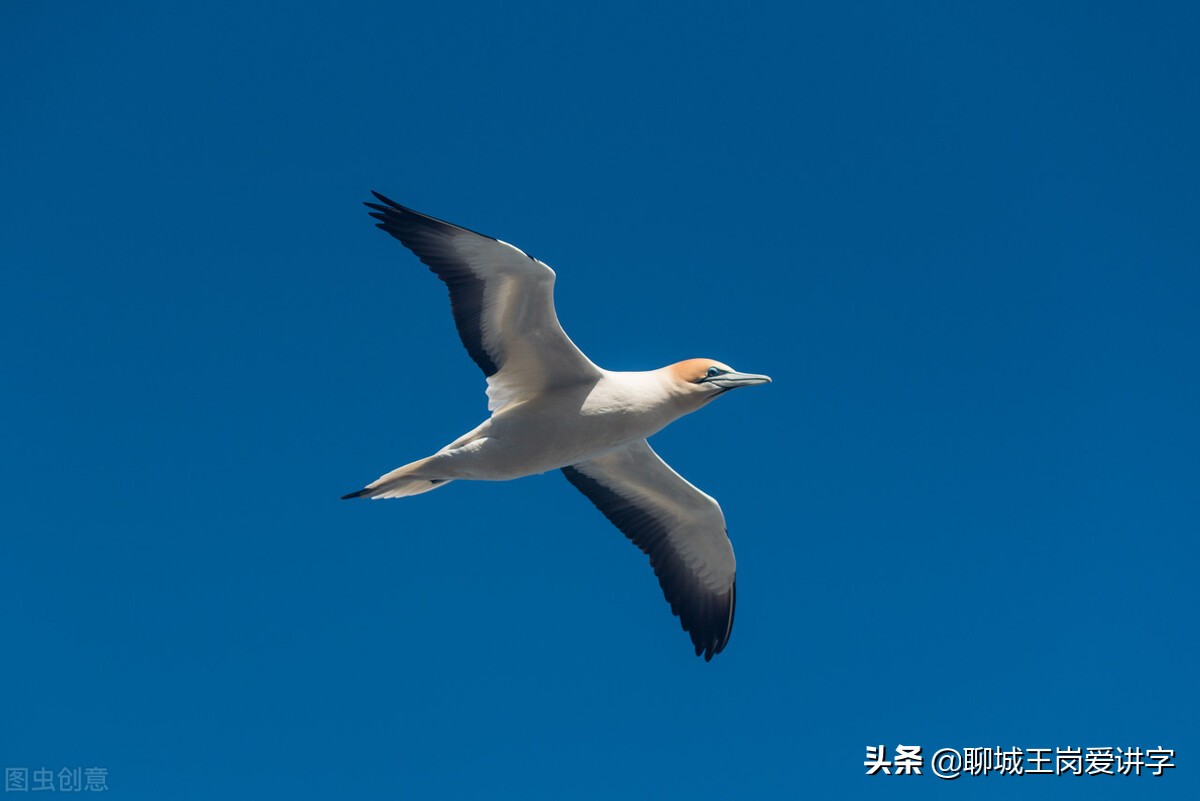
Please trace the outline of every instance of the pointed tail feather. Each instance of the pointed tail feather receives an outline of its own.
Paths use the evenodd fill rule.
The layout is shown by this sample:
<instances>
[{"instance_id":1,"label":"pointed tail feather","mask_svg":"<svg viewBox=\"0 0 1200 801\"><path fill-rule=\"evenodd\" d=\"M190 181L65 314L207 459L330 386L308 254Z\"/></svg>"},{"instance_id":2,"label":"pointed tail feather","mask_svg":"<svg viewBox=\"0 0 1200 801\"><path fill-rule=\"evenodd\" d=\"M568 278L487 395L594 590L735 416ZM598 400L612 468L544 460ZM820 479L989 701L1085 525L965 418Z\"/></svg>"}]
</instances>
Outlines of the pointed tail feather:
<instances>
[{"instance_id":1,"label":"pointed tail feather","mask_svg":"<svg viewBox=\"0 0 1200 801\"><path fill-rule=\"evenodd\" d=\"M367 498L377 499L405 497L425 493L449 483L450 479L432 479L404 477L378 483L345 495L340 499Z\"/></svg>"},{"instance_id":2,"label":"pointed tail feather","mask_svg":"<svg viewBox=\"0 0 1200 801\"><path fill-rule=\"evenodd\" d=\"M422 469L431 460L427 458L400 467L380 477L362 489L342 496L342 500L362 497L371 498L395 498L415 495L430 491L448 483L454 479L436 478L420 475Z\"/></svg>"}]
</instances>

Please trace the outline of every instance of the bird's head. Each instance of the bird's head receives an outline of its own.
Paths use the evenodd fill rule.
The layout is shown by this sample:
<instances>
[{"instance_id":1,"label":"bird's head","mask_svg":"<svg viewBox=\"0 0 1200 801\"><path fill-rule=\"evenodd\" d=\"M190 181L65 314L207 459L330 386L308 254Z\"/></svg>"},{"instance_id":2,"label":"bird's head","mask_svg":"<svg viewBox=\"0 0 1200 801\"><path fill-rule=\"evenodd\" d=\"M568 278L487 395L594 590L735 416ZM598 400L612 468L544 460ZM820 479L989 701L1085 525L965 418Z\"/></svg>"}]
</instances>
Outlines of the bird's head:
<instances>
[{"instance_id":1,"label":"bird's head","mask_svg":"<svg viewBox=\"0 0 1200 801\"><path fill-rule=\"evenodd\" d=\"M771 383L770 376L738 372L726 364L710 359L696 358L679 362L664 368L675 390L695 402L699 406L728 391L740 387Z\"/></svg>"}]
</instances>

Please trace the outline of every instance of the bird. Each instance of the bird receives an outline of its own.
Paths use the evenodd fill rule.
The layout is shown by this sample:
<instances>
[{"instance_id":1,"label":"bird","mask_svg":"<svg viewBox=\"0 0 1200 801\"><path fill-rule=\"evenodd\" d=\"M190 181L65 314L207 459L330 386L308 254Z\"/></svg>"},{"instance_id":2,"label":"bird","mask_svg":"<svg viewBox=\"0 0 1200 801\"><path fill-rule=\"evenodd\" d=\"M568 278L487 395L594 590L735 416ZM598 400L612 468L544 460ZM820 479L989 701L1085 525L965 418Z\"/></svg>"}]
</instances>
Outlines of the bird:
<instances>
[{"instance_id":1,"label":"bird","mask_svg":"<svg viewBox=\"0 0 1200 801\"><path fill-rule=\"evenodd\" d=\"M558 470L648 557L664 595L699 656L709 661L726 647L732 631L736 601L736 561L719 502L684 479L653 451L646 439L674 421L736 388L771 383L769 376L740 372L714 359L692 358L650 371L609 371L594 364L563 331L553 304L556 274L549 266L505 242L409 209L373 190L376 202L365 202L378 227L405 245L447 286L454 322L463 345L487 378L488 419L433 454L390 471L342 499L407 497L431 491L458 480L507 480Z\"/></svg>"}]
</instances>

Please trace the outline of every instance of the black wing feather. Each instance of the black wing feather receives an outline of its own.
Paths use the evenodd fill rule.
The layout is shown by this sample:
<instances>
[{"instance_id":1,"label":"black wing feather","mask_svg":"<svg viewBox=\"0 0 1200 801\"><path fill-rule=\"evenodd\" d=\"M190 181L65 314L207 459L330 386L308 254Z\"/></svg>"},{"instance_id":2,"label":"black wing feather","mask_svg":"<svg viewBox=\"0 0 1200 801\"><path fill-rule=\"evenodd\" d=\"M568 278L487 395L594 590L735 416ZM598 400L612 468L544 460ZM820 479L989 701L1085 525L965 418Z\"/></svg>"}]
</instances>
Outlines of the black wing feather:
<instances>
[{"instance_id":1,"label":"black wing feather","mask_svg":"<svg viewBox=\"0 0 1200 801\"><path fill-rule=\"evenodd\" d=\"M374 210L370 216L380 221L377 225L415 253L448 288L453 315L461 341L469 354L487 377L494 376L503 360L503 354L491 351L483 345L482 320L485 285L463 262L454 249L453 239L465 233L478 236L482 235L409 209L376 192L371 193L385 205L367 202L363 204Z\"/></svg>"},{"instance_id":2,"label":"black wing feather","mask_svg":"<svg viewBox=\"0 0 1200 801\"><path fill-rule=\"evenodd\" d=\"M730 639L736 604L736 579L726 593L716 593L706 587L687 567L670 543L667 527L649 513L574 467L562 467L563 475L580 491L632 542L647 555L673 613L680 618L681 626L690 635L697 656L702 654L707 662L724 649Z\"/></svg>"}]
</instances>

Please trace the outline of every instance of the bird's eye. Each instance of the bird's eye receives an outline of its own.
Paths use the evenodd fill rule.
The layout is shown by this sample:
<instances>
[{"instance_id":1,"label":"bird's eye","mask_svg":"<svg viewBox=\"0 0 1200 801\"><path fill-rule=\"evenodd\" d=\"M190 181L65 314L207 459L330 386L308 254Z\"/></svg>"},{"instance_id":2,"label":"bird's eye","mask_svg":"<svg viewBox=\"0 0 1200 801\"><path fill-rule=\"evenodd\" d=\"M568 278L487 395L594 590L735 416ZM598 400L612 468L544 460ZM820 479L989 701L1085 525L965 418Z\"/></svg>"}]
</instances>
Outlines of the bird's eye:
<instances>
[{"instance_id":1,"label":"bird's eye","mask_svg":"<svg viewBox=\"0 0 1200 801\"><path fill-rule=\"evenodd\" d=\"M711 378L722 374L724 371L714 366L707 369L706 377Z\"/></svg>"}]
</instances>

